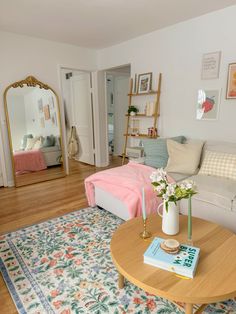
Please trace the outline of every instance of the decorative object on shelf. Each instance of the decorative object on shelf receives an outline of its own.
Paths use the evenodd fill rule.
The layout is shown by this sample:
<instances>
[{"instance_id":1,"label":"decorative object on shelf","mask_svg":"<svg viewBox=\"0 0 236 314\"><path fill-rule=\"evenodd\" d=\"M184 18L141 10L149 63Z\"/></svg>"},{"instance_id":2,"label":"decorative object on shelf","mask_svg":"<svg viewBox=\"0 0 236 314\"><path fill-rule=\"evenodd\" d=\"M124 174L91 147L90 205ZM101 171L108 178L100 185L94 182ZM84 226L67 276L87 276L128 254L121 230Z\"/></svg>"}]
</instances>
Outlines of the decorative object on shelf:
<instances>
[{"instance_id":1,"label":"decorative object on shelf","mask_svg":"<svg viewBox=\"0 0 236 314\"><path fill-rule=\"evenodd\" d=\"M219 104L220 94L219 90L204 90L200 89L199 91L198 89L198 97L197 106L196 119L199 120L215 120L218 118Z\"/></svg>"},{"instance_id":2,"label":"decorative object on shelf","mask_svg":"<svg viewBox=\"0 0 236 314\"><path fill-rule=\"evenodd\" d=\"M128 107L128 114L132 116L136 115L139 111L140 110L136 107L132 105Z\"/></svg>"},{"instance_id":3,"label":"decorative object on shelf","mask_svg":"<svg viewBox=\"0 0 236 314\"><path fill-rule=\"evenodd\" d=\"M130 124L131 124L129 128L129 133L133 136L138 136L139 134L139 121L140 123L139 119L132 119ZM127 152L126 153L127 155Z\"/></svg>"},{"instance_id":4,"label":"decorative object on shelf","mask_svg":"<svg viewBox=\"0 0 236 314\"><path fill-rule=\"evenodd\" d=\"M151 90L152 86L152 73L151 72L147 73L139 74L138 79L138 92L139 94L143 93L147 93Z\"/></svg>"},{"instance_id":5,"label":"decorative object on shelf","mask_svg":"<svg viewBox=\"0 0 236 314\"><path fill-rule=\"evenodd\" d=\"M167 173L161 168L153 172L150 177L154 190L157 194L157 196L163 198L163 203L159 205L157 210L158 214L162 217L162 231L169 235L176 235L179 231L179 218L178 201L184 198L187 199L196 193L196 188L193 181L184 181L178 184L173 182L169 182L170 178L168 178ZM160 211L160 207L163 206L163 211L161 215ZM191 214L191 207L188 213Z\"/></svg>"},{"instance_id":6,"label":"decorative object on shelf","mask_svg":"<svg viewBox=\"0 0 236 314\"><path fill-rule=\"evenodd\" d=\"M128 110L132 105L132 99L138 97L147 97L155 95L156 97L154 104L154 114L150 117L146 117L146 113L136 114L138 117L148 119L153 119L153 127L155 131L156 136L152 136L152 138L156 138L157 136L157 124L158 118L160 114L160 97L161 89L162 75L160 72L158 80L157 89L156 91L150 91L147 93L138 93L134 94L133 91L133 79L131 78L130 80L130 84L128 96ZM145 134L140 134L138 130L138 134L134 134L130 132L129 131L130 125L130 121L135 119L128 112L126 115L127 119L125 132L124 133L125 139L123 148L122 159L122 165L124 164L125 160L126 156L127 158L126 151L128 142L128 138L134 136L139 137L143 137L145 138L150 137L147 133Z\"/></svg>"},{"instance_id":7,"label":"decorative object on shelf","mask_svg":"<svg viewBox=\"0 0 236 314\"><path fill-rule=\"evenodd\" d=\"M218 52L215 52L203 54L202 61L202 71L201 76L202 80L211 79L215 79L219 77L220 64L221 56L221 51L216 51Z\"/></svg>"},{"instance_id":8,"label":"decorative object on shelf","mask_svg":"<svg viewBox=\"0 0 236 314\"><path fill-rule=\"evenodd\" d=\"M145 191L143 186L142 191L142 210L143 226L143 232L140 233L140 237L143 239L146 239L151 237L152 235L151 233L147 231L146 226L147 221L146 210L146 206Z\"/></svg>"},{"instance_id":9,"label":"decorative object on shelf","mask_svg":"<svg viewBox=\"0 0 236 314\"><path fill-rule=\"evenodd\" d=\"M226 91L226 99L236 99L236 63L231 63L230 65L229 63L228 72L227 88Z\"/></svg>"},{"instance_id":10,"label":"decorative object on shelf","mask_svg":"<svg viewBox=\"0 0 236 314\"><path fill-rule=\"evenodd\" d=\"M148 129L148 137L157 137L157 128L151 127L149 128Z\"/></svg>"}]
</instances>

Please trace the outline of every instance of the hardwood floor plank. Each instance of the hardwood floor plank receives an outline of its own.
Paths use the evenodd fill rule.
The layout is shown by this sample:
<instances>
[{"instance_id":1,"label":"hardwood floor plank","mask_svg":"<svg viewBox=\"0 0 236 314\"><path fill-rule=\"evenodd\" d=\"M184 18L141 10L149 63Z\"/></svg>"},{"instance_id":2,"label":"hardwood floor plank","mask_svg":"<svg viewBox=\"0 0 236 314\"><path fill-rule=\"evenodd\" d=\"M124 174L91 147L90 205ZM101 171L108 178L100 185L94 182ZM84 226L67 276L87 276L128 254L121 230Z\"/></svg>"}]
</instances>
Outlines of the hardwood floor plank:
<instances>
[{"instance_id":1,"label":"hardwood floor plank","mask_svg":"<svg viewBox=\"0 0 236 314\"><path fill-rule=\"evenodd\" d=\"M94 173L102 170L106 168L98 168L71 160L70 163L70 175L63 178L36 184L15 188L0 188L0 234L16 230L20 228L34 224L63 215L88 206L85 194L84 183L84 179ZM2 277L0 275L0 314L16 314L17 311ZM109 168L119 166L121 165L121 157L112 157Z\"/></svg>"}]
</instances>

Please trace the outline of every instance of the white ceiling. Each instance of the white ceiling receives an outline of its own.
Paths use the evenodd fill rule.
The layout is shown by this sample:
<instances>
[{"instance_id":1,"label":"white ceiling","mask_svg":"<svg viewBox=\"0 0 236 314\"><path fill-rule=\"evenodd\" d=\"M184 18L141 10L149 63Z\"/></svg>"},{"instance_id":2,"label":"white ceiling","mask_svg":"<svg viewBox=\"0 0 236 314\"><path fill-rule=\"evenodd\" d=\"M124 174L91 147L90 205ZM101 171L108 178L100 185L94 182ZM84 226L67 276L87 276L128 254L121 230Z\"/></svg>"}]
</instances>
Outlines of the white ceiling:
<instances>
[{"instance_id":1,"label":"white ceiling","mask_svg":"<svg viewBox=\"0 0 236 314\"><path fill-rule=\"evenodd\" d=\"M0 30L8 31L72 44L84 47L94 48L98 49L116 44L173 24L183 21L217 10L236 4L236 0L0 0Z\"/></svg>"}]
</instances>

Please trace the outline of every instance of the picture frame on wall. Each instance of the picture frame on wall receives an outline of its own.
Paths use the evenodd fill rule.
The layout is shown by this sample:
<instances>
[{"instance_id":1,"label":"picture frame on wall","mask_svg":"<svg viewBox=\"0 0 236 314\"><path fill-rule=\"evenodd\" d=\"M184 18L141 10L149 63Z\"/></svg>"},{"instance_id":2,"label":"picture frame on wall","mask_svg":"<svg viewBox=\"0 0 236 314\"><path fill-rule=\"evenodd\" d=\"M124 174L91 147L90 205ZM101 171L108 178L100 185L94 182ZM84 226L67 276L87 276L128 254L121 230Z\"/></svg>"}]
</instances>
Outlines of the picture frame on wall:
<instances>
[{"instance_id":1,"label":"picture frame on wall","mask_svg":"<svg viewBox=\"0 0 236 314\"><path fill-rule=\"evenodd\" d=\"M49 105L45 105L43 108L44 112L44 116L45 120L49 120L50 118L50 112Z\"/></svg>"},{"instance_id":2,"label":"picture frame on wall","mask_svg":"<svg viewBox=\"0 0 236 314\"><path fill-rule=\"evenodd\" d=\"M137 92L138 94L147 93L151 90L152 86L152 73L151 72L147 73L139 74L138 79L138 88Z\"/></svg>"},{"instance_id":3,"label":"picture frame on wall","mask_svg":"<svg viewBox=\"0 0 236 314\"><path fill-rule=\"evenodd\" d=\"M45 128L45 122L44 117L41 117L40 120L40 124L41 128Z\"/></svg>"},{"instance_id":4,"label":"picture frame on wall","mask_svg":"<svg viewBox=\"0 0 236 314\"><path fill-rule=\"evenodd\" d=\"M199 89L198 91L198 95L196 113L196 119L199 120L217 120L218 118L219 111L220 95L220 90L207 90Z\"/></svg>"},{"instance_id":5,"label":"picture frame on wall","mask_svg":"<svg viewBox=\"0 0 236 314\"><path fill-rule=\"evenodd\" d=\"M228 67L228 75L227 84L226 95L226 99L236 99L236 62L234 63L230 63Z\"/></svg>"},{"instance_id":6,"label":"picture frame on wall","mask_svg":"<svg viewBox=\"0 0 236 314\"><path fill-rule=\"evenodd\" d=\"M39 100L38 98L38 109L39 113L43 113L43 101L41 97Z\"/></svg>"},{"instance_id":7,"label":"picture frame on wall","mask_svg":"<svg viewBox=\"0 0 236 314\"><path fill-rule=\"evenodd\" d=\"M202 59L202 65L201 78L202 80L215 79L219 78L220 65L221 55L221 51L216 51L218 52L204 53Z\"/></svg>"}]
</instances>

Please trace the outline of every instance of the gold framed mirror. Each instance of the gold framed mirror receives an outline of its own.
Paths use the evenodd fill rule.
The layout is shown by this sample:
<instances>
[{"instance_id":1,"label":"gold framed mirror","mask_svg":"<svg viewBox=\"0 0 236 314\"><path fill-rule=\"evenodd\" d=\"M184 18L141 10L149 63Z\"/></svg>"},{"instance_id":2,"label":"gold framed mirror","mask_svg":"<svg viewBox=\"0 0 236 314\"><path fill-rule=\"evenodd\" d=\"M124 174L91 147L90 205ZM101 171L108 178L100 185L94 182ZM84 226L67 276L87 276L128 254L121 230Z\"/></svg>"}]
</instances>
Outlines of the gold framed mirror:
<instances>
[{"instance_id":1,"label":"gold framed mirror","mask_svg":"<svg viewBox=\"0 0 236 314\"><path fill-rule=\"evenodd\" d=\"M10 149L12 162L12 169L14 177L15 186L17 187L63 177L65 176L64 165L64 148L62 135L60 109L58 96L54 90L49 86L39 81L34 76L29 76L25 79L14 83L8 86L4 92L4 104L7 124Z\"/></svg>"}]
</instances>

